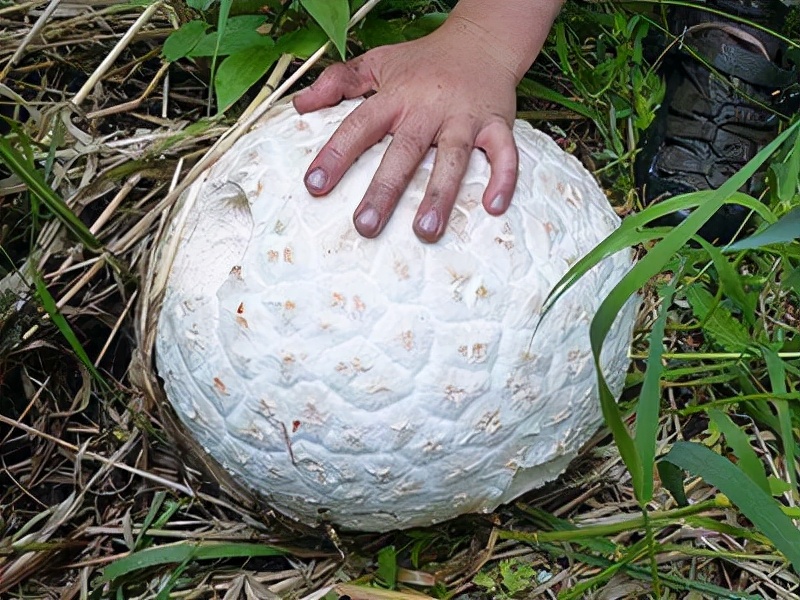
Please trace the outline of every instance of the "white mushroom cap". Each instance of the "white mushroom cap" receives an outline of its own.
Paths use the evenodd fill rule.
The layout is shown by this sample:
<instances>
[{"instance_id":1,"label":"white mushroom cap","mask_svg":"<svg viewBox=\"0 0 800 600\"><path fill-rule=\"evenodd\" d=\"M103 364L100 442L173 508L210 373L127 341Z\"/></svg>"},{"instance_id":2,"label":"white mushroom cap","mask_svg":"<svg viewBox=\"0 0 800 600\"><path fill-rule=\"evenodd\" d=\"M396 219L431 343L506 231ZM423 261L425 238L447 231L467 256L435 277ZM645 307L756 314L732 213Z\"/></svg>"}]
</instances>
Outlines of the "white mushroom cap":
<instances>
[{"instance_id":1,"label":"white mushroom cap","mask_svg":"<svg viewBox=\"0 0 800 600\"><path fill-rule=\"evenodd\" d=\"M600 264L567 293L539 325L543 299L568 268L618 226L619 220L591 175L547 136L518 121L514 131L520 155L519 180L511 208L501 217L487 215L480 202L490 171L483 152L474 151L448 230L438 244L422 244L410 229L433 164L433 150L425 158L384 232L374 241L358 236L351 219L388 145L388 138L366 152L327 198L313 199L302 185L310 161L357 102L353 101L300 117L288 103L273 109L262 126L242 138L186 195L172 235L178 245L162 307L157 340L157 367L176 414L209 454L241 482L261 494L275 509L311 525L325 520L347 528L376 531L428 525L468 512L486 512L559 475L602 422L588 333L589 323L602 299L631 267L631 254L623 251ZM621 392L634 317L632 302L619 317L602 351L604 368L614 394Z\"/></svg>"}]
</instances>

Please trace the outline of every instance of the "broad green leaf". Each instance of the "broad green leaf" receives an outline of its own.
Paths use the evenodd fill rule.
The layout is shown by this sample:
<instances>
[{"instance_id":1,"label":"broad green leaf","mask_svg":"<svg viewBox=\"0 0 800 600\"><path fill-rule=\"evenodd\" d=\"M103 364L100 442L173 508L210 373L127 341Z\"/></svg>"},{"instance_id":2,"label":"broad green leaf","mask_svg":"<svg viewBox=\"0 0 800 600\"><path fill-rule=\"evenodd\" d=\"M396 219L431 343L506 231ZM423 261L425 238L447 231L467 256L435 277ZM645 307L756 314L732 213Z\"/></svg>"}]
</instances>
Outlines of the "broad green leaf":
<instances>
[{"instance_id":1,"label":"broad green leaf","mask_svg":"<svg viewBox=\"0 0 800 600\"><path fill-rule=\"evenodd\" d=\"M377 561L378 567L375 574L384 586L390 589L395 589L397 582L397 574L398 570L397 557L397 552L394 546L384 546L378 553Z\"/></svg>"},{"instance_id":2,"label":"broad green leaf","mask_svg":"<svg viewBox=\"0 0 800 600\"><path fill-rule=\"evenodd\" d=\"M249 88L257 82L268 70L277 59L279 55L275 47L269 48L256 47L246 49L228 57L221 63L215 78L215 88L217 96L218 111L222 113L245 94Z\"/></svg>"},{"instance_id":3,"label":"broad green leaf","mask_svg":"<svg viewBox=\"0 0 800 600\"><path fill-rule=\"evenodd\" d=\"M368 49L374 48L380 46L401 43L407 40L403 33L402 21L394 20L386 20L375 17L368 16L360 27L356 28L354 32L358 40Z\"/></svg>"},{"instance_id":4,"label":"broad green leaf","mask_svg":"<svg viewBox=\"0 0 800 600\"><path fill-rule=\"evenodd\" d=\"M800 238L800 207L795 207L783 216L776 222L769 225L762 230L747 238L741 240L730 245L726 250L731 251L736 251L759 248L773 244L788 243Z\"/></svg>"},{"instance_id":5,"label":"broad green leaf","mask_svg":"<svg viewBox=\"0 0 800 600\"><path fill-rule=\"evenodd\" d=\"M199 11L205 11L217 0L186 0L186 3L189 7Z\"/></svg>"},{"instance_id":6,"label":"broad green leaf","mask_svg":"<svg viewBox=\"0 0 800 600\"><path fill-rule=\"evenodd\" d=\"M289 33L279 38L276 44L276 49L279 54L290 54L301 59L305 59L309 57L325 44L328 38L323 30L315 24L310 24L306 27Z\"/></svg>"},{"instance_id":7,"label":"broad green leaf","mask_svg":"<svg viewBox=\"0 0 800 600\"><path fill-rule=\"evenodd\" d=\"M229 18L227 22L224 35L219 41L219 47L217 47L218 37L218 32L213 32L205 35L187 55L191 57L212 57L216 51L219 56L227 56L250 47L263 46L271 46L275 44L270 37L261 34L257 31L258 27L264 23L264 18L256 15L245 15Z\"/></svg>"},{"instance_id":8,"label":"broad green leaf","mask_svg":"<svg viewBox=\"0 0 800 600\"><path fill-rule=\"evenodd\" d=\"M170 62L174 62L189 55L193 49L205 35L205 33L209 26L205 22L198 20L193 20L183 25L177 30L171 33L166 40L163 47L163 54L166 60Z\"/></svg>"},{"instance_id":9,"label":"broad green leaf","mask_svg":"<svg viewBox=\"0 0 800 600\"><path fill-rule=\"evenodd\" d=\"M675 276L670 285L659 294L662 298L658 316L649 337L649 354L642 388L637 405L635 439L636 449L641 457L642 473L642 495L639 503L647 503L652 499L653 487L653 477L661 395L660 381L664 368L662 358L664 333L666 325L668 310L671 305L679 278Z\"/></svg>"},{"instance_id":10,"label":"broad green leaf","mask_svg":"<svg viewBox=\"0 0 800 600\"><path fill-rule=\"evenodd\" d=\"M427 13L411 21L403 27L403 35L406 40L414 40L428 35L437 29L447 19L447 14L438 12L436 13Z\"/></svg>"},{"instance_id":11,"label":"broad green leaf","mask_svg":"<svg viewBox=\"0 0 800 600\"><path fill-rule=\"evenodd\" d=\"M177 543L148 548L128 555L114 561L104 568L99 582L104 583L136 571L161 565L180 564L192 560L205 560L244 557L284 556L285 551L279 548L262 544L250 543L220 542L194 542L182 541Z\"/></svg>"},{"instance_id":12,"label":"broad green leaf","mask_svg":"<svg viewBox=\"0 0 800 600\"><path fill-rule=\"evenodd\" d=\"M731 462L700 444L689 442L676 442L663 459L701 478L727 496L730 500L772 543L792 564L796 572L800 574L800 531L782 511L777 502Z\"/></svg>"},{"instance_id":13,"label":"broad green leaf","mask_svg":"<svg viewBox=\"0 0 800 600\"><path fill-rule=\"evenodd\" d=\"M729 311L715 300L714 296L703 287L697 284L686 287L686 297L690 304L694 313L701 322L702 329L721 347L728 352L744 353L748 351L752 343L749 333L743 324L733 317Z\"/></svg>"},{"instance_id":14,"label":"broad green leaf","mask_svg":"<svg viewBox=\"0 0 800 600\"><path fill-rule=\"evenodd\" d=\"M747 436L731 419L727 414L717 409L710 409L707 414L724 436L727 443L739 460L738 465L743 472L766 493L771 494L770 487L764 470L764 466L753 449Z\"/></svg>"},{"instance_id":15,"label":"broad green leaf","mask_svg":"<svg viewBox=\"0 0 800 600\"><path fill-rule=\"evenodd\" d=\"M350 16L348 0L300 0L301 4L306 10L322 28L334 44L343 61L346 57L347 26Z\"/></svg>"},{"instance_id":16,"label":"broad green leaf","mask_svg":"<svg viewBox=\"0 0 800 600\"><path fill-rule=\"evenodd\" d=\"M46 182L39 171L4 137L0 137L0 162L5 163L8 167L25 185L31 194L41 201L86 248L93 250L100 250L101 244L88 228Z\"/></svg>"}]
</instances>

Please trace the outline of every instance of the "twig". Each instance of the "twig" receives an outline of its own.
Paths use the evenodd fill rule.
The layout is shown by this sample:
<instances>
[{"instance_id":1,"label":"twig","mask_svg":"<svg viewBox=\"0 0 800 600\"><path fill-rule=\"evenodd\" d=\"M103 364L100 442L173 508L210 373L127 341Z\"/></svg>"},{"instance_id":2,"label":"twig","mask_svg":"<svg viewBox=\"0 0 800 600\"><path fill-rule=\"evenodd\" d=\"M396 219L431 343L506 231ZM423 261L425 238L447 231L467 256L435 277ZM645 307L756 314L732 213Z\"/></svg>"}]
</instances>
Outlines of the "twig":
<instances>
[{"instance_id":1,"label":"twig","mask_svg":"<svg viewBox=\"0 0 800 600\"><path fill-rule=\"evenodd\" d=\"M82 457L102 463L106 465L120 469L180 492L190 497L195 497L194 491L187 487L181 484L130 466L124 463L114 461L93 452L85 451L81 453ZM12 427L17 428L31 435L42 438L76 454L82 450L79 447L20 422L0 414L0 422Z\"/></svg>"},{"instance_id":2,"label":"twig","mask_svg":"<svg viewBox=\"0 0 800 600\"><path fill-rule=\"evenodd\" d=\"M163 3L163 0L157 0L144 11L128 30L107 56L96 69L71 101L77 108L88 96L94 87L130 42L136 33L148 22Z\"/></svg>"},{"instance_id":3,"label":"twig","mask_svg":"<svg viewBox=\"0 0 800 600\"><path fill-rule=\"evenodd\" d=\"M0 81L4 80L8 73L24 54L27 47L43 28L57 7L61 2L61 0L52 0L25 37L0 73Z\"/></svg>"}]
</instances>

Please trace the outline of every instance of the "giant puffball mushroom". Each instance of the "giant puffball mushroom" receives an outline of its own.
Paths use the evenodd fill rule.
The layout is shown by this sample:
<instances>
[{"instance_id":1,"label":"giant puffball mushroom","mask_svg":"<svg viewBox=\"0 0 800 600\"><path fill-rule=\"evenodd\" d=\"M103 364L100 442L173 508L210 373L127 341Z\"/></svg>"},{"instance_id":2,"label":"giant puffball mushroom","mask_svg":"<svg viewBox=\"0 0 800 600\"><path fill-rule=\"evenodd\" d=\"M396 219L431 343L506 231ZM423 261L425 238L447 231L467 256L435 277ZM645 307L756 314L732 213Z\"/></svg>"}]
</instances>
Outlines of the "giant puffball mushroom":
<instances>
[{"instance_id":1,"label":"giant puffball mushroom","mask_svg":"<svg viewBox=\"0 0 800 600\"><path fill-rule=\"evenodd\" d=\"M426 156L384 232L376 239L364 239L354 230L351 217L379 164L389 139L367 150L329 196L315 200L305 190L302 178L311 160L357 102L352 101L301 117L288 102L273 109L261 125L238 142L186 192L166 243L174 246L157 332L157 368L172 408L199 445L239 482L259 493L274 509L310 525L326 521L352 530L379 531L429 525L466 513L487 512L558 476L602 423L588 330L600 302L631 267L631 252L617 253L590 271L541 318L543 301L568 269L620 224L591 174L547 136L518 120L513 131L519 148L519 180L511 208L499 218L486 213L480 201L490 171L484 153L474 150L448 229L440 243L423 245L412 232L412 221L432 168L434 150ZM605 343L601 361L613 393L621 393L634 319L634 304L629 302Z\"/></svg>"}]
</instances>

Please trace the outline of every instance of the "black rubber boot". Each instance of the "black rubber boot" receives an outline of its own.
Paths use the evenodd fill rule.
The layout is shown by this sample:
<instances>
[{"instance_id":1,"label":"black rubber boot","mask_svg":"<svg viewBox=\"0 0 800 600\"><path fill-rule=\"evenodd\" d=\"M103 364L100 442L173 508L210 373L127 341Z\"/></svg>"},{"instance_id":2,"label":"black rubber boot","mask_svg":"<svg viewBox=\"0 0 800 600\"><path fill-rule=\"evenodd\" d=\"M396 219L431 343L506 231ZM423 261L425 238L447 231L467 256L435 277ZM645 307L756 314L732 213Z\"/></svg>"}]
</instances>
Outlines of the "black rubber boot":
<instances>
[{"instance_id":1,"label":"black rubber boot","mask_svg":"<svg viewBox=\"0 0 800 600\"><path fill-rule=\"evenodd\" d=\"M666 94L655 120L646 133L635 167L637 185L642 189L645 205L679 194L704 189L716 189L776 136L778 125L778 113L787 113L797 107L797 72L783 65L784 45L773 36L757 28L738 22L726 15L736 15L778 30L787 9L779 0L717 0L706 4L711 8L726 12L724 17L699 8L673 7L667 15L671 32L682 40L663 62L662 71L667 78ZM724 206L700 231L700 235L711 242L728 243L744 224L749 211L743 207L729 204ZM688 210L666 216L659 224L677 225L688 216ZM754 177L742 191L756 195L763 182L763 177Z\"/></svg>"}]
</instances>

